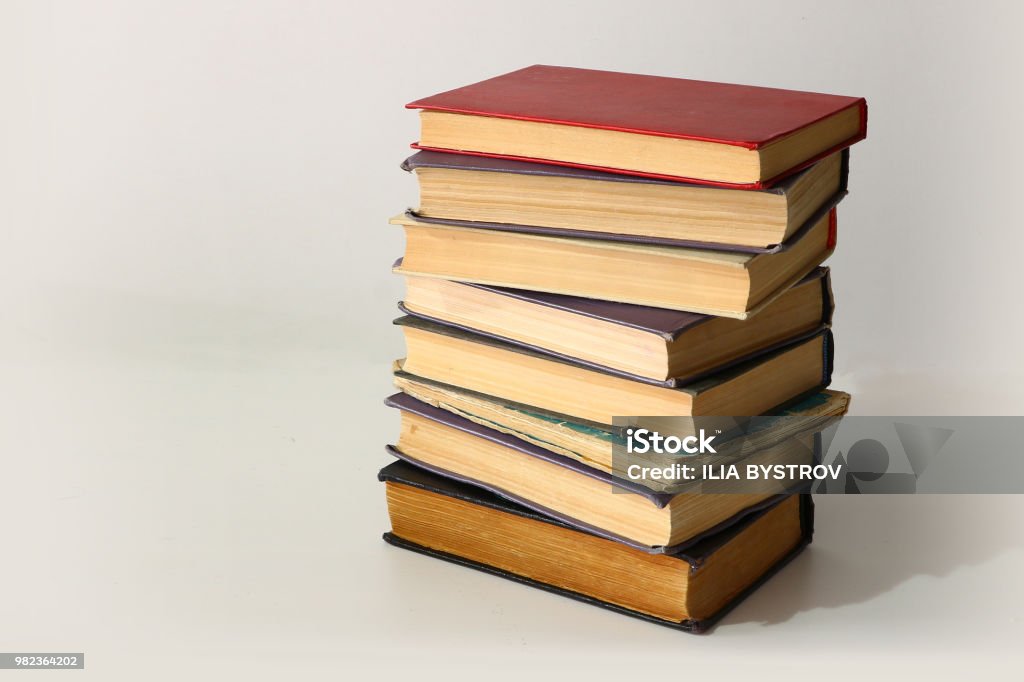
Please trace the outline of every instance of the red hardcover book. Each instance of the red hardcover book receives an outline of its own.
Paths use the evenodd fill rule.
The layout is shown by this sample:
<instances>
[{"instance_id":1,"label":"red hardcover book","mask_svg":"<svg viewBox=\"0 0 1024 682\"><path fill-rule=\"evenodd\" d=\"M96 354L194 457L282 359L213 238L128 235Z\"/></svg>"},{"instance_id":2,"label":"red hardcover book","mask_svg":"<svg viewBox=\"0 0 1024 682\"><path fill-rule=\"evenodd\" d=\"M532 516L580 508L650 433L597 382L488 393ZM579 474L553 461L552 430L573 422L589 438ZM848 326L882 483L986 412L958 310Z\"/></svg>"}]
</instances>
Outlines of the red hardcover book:
<instances>
[{"instance_id":1,"label":"red hardcover book","mask_svg":"<svg viewBox=\"0 0 1024 682\"><path fill-rule=\"evenodd\" d=\"M563 67L536 65L409 103L408 108L421 109L422 135L415 148L544 162L635 175L740 188L761 189L866 136L867 107L864 98Z\"/></svg>"}]
</instances>

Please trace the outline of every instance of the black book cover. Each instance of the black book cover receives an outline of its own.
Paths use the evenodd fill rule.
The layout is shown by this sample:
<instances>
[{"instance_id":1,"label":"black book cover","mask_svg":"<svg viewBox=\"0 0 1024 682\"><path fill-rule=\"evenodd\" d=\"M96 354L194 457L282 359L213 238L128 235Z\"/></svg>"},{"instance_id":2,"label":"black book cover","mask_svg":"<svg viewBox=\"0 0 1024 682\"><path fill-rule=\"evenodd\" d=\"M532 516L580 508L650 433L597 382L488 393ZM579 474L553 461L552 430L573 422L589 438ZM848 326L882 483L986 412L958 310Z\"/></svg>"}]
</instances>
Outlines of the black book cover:
<instances>
[{"instance_id":1,"label":"black book cover","mask_svg":"<svg viewBox=\"0 0 1024 682\"><path fill-rule=\"evenodd\" d=\"M589 596L512 573L499 568L433 549L411 542L388 532L383 535L384 540L392 545L486 572L517 582L651 622L693 633L704 633L745 598L771 577L812 541L814 512L812 498L808 493L800 496L801 539L795 547L765 573L738 594L710 618L698 620L670 621ZM472 485L447 478L399 460L383 468L378 475L378 480L402 484L497 510L501 512L563 527L582 533L586 532ZM734 524L670 556L688 565L688 570L696 570L716 552L728 545L730 541L772 509L770 505Z\"/></svg>"}]
</instances>

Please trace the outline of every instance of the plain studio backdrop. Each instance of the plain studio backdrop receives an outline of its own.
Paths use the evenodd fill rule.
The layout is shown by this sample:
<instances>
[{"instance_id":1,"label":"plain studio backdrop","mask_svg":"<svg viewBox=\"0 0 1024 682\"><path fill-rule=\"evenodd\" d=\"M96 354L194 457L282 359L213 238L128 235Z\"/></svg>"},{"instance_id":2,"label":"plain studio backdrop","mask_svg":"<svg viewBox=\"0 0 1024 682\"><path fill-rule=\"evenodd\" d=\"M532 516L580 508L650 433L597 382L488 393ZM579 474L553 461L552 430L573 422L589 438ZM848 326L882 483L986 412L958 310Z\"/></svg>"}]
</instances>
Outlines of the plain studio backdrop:
<instances>
[{"instance_id":1,"label":"plain studio backdrop","mask_svg":"<svg viewBox=\"0 0 1024 682\"><path fill-rule=\"evenodd\" d=\"M852 151L851 194L840 208L838 252L831 258L837 302L835 387L853 392L855 414L1024 414L1021 296L1021 120L1024 56L1020 3L878 2L320 2L125 2L1 2L0 7L0 453L0 651L84 651L89 679L272 678L287 674L505 677L532 671L595 677L656 672L853 676L896 670L940 676L1020 663L1024 506L1015 496L821 498L813 547L728 617L711 637L691 637L385 546L383 490L374 478L398 419L381 405L390 388L389 363L404 353L399 332L390 325L403 289L389 267L403 249L402 234L386 220L415 202L414 180L398 168L419 128L407 101L537 62L866 96L870 105L869 137Z\"/></svg>"}]
</instances>

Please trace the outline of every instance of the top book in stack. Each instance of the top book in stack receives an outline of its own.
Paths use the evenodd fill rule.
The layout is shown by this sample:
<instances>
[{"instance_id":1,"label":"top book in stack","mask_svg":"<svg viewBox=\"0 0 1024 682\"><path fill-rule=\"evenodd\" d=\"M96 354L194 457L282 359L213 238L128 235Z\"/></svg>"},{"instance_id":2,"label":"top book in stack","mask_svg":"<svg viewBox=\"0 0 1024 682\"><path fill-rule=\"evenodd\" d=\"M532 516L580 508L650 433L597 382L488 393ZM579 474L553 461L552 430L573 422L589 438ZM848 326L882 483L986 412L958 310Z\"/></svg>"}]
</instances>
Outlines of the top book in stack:
<instances>
[{"instance_id":1,"label":"top book in stack","mask_svg":"<svg viewBox=\"0 0 1024 682\"><path fill-rule=\"evenodd\" d=\"M415 148L539 162L626 174L745 189L763 189L866 137L867 106L863 98L542 65L537 65L412 102L406 106L421 110L421 137Z\"/></svg>"}]
</instances>

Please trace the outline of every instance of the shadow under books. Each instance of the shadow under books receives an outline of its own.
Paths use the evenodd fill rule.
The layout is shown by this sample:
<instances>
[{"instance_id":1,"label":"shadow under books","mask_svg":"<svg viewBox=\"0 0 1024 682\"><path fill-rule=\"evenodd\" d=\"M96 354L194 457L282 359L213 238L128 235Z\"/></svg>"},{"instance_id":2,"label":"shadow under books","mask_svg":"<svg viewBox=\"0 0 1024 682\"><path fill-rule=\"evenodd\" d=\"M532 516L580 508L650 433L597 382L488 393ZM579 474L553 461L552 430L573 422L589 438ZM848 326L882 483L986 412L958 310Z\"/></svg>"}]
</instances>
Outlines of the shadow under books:
<instances>
[{"instance_id":1,"label":"shadow under books","mask_svg":"<svg viewBox=\"0 0 1024 682\"><path fill-rule=\"evenodd\" d=\"M816 498L815 541L757 592L724 618L721 625L754 622L765 624L784 622L800 612L824 608L836 608L870 601L918 575L944 577L960 567L980 565L1023 544L1019 534L978 532L991 526L994 509L1008 507L1014 501L1006 496L940 495L835 495Z\"/></svg>"},{"instance_id":2,"label":"shadow under books","mask_svg":"<svg viewBox=\"0 0 1024 682\"><path fill-rule=\"evenodd\" d=\"M961 567L982 565L1006 552L1024 546L1024 536L1018 532L1000 532L992 527L993 519L1016 519L1020 509L1013 496L953 495L832 495L815 497L816 507L815 535L812 544L766 584L721 621L724 626L748 621L768 624L786 621L799 612L823 608L836 608L870 601L916 576L944 577ZM967 400L953 401L937 388L950 380L922 373L853 377L854 410L862 414L958 414L968 410L990 410L995 406L982 400L985 396L967 393Z\"/></svg>"}]
</instances>

